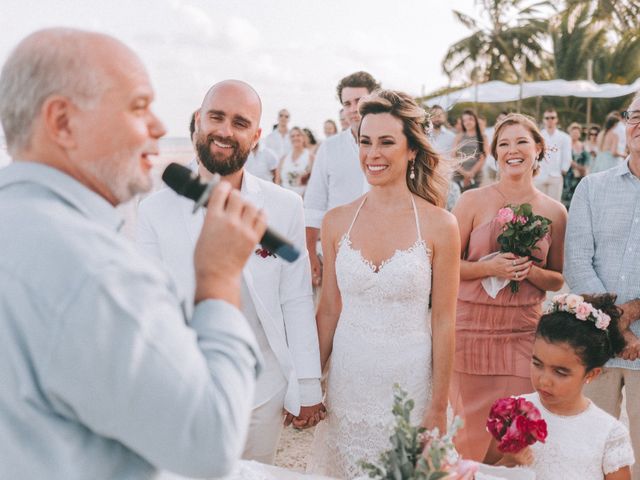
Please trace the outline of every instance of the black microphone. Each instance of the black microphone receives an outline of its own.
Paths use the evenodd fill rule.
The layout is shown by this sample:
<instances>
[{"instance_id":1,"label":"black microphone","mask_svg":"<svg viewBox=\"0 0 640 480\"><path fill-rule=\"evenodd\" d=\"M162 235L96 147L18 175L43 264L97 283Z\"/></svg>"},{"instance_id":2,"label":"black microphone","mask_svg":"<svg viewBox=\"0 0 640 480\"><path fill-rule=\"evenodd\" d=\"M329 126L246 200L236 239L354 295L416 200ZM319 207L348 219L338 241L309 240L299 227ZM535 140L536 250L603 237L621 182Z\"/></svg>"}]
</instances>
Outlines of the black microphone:
<instances>
[{"instance_id":1,"label":"black microphone","mask_svg":"<svg viewBox=\"0 0 640 480\"><path fill-rule=\"evenodd\" d=\"M200 181L200 177L186 167L177 163L170 163L163 172L162 178L165 183L178 194L196 201L193 212L195 213L199 208L207 203L211 193L220 180L220 176L216 174L212 180L208 183L204 183ZM267 228L260 242L262 247L289 262L293 262L299 257L300 253L298 249L287 240L273 231Z\"/></svg>"}]
</instances>

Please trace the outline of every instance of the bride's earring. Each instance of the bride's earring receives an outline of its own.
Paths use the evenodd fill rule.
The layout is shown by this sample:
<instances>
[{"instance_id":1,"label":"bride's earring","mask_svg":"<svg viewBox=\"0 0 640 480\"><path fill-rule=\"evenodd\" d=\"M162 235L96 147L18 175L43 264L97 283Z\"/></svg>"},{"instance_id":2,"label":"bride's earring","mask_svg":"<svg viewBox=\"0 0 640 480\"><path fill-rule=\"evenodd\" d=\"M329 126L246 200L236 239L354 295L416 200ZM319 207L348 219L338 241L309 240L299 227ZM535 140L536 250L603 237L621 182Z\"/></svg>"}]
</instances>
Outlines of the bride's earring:
<instances>
[{"instance_id":1,"label":"bride's earring","mask_svg":"<svg viewBox=\"0 0 640 480\"><path fill-rule=\"evenodd\" d=\"M416 179L415 178L415 167L414 169L415 163L415 159L411 161L410 169L410 173L409 178L412 180Z\"/></svg>"}]
</instances>

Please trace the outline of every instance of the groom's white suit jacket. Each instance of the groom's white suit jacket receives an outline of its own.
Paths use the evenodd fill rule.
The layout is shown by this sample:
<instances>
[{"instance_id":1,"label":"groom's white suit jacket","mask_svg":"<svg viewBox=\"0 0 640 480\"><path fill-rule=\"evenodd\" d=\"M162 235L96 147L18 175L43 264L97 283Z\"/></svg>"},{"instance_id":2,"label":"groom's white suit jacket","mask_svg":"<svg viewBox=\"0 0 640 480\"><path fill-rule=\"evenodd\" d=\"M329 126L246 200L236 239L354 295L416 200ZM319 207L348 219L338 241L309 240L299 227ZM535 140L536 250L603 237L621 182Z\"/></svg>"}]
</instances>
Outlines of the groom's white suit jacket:
<instances>
[{"instance_id":1,"label":"groom's white suit jacket","mask_svg":"<svg viewBox=\"0 0 640 480\"><path fill-rule=\"evenodd\" d=\"M296 194L252 175L244 171L241 190L243 197L265 211L269 226L295 244L302 251L300 256L293 264L271 256L264 258L258 254L251 255L243 271L243 278L270 346L288 383L284 404L287 411L297 416L300 406L300 395L299 380L320 378L320 358L312 295L310 266L305 241L304 217L302 199ZM150 196L140 204L137 227L137 242L144 251L161 259L173 275L187 308L187 314L191 314L195 289L195 274L193 262L194 249L203 223L203 211L192 213L194 203L166 188Z\"/></svg>"}]
</instances>

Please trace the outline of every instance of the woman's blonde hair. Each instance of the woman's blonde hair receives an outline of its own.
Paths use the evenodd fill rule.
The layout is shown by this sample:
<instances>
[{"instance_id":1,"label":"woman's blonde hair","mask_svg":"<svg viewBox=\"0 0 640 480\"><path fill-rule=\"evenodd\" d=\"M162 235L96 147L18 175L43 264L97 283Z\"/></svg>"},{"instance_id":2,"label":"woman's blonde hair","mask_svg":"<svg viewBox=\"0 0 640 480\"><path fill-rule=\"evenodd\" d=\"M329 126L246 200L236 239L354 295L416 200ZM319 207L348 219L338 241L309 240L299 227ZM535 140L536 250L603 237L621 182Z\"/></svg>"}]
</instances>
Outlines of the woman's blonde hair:
<instances>
[{"instance_id":1,"label":"woman's blonde hair","mask_svg":"<svg viewBox=\"0 0 640 480\"><path fill-rule=\"evenodd\" d=\"M411 192L439 207L445 207L448 185L447 177L443 171L445 164L440 156L433 148L428 140L427 131L429 124L428 118L424 109L418 105L412 97L405 93L391 90L376 90L360 101L358 109L363 120L366 115L373 114L388 113L402 122L404 134L407 140L408 148L416 152L414 163L415 179L410 178L410 168L407 168L406 177L407 186ZM358 138L360 133L359 127Z\"/></svg>"},{"instance_id":2,"label":"woman's blonde hair","mask_svg":"<svg viewBox=\"0 0 640 480\"><path fill-rule=\"evenodd\" d=\"M525 115L516 113L511 113L495 126L495 128L491 145L491 155L498 161L497 150L497 144L502 130L508 126L515 125L520 125L529 131L535 143L541 147L540 153L536 159L536 163L533 169L533 176L539 174L540 164L544 159L546 154L546 144L544 138L541 133L536 124L531 118Z\"/></svg>"}]
</instances>

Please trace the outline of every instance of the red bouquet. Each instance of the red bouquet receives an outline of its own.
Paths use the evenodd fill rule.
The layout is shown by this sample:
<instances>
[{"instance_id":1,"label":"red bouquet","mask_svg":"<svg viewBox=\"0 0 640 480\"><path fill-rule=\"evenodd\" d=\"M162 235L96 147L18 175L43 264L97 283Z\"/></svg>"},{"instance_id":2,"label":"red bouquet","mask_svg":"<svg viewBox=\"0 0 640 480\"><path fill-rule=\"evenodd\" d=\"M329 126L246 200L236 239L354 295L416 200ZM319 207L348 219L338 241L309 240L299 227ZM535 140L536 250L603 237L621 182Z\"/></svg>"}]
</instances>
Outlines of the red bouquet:
<instances>
[{"instance_id":1,"label":"red bouquet","mask_svg":"<svg viewBox=\"0 0 640 480\"><path fill-rule=\"evenodd\" d=\"M521 397L510 397L497 400L492 406L486 425L487 429L498 442L499 451L505 453L515 453L538 441L544 442L547 436L547 424L536 407L529 401Z\"/></svg>"}]
</instances>

